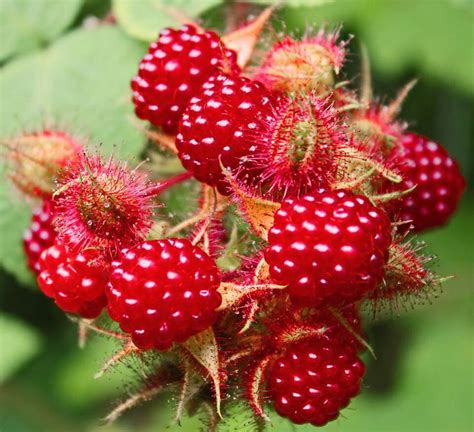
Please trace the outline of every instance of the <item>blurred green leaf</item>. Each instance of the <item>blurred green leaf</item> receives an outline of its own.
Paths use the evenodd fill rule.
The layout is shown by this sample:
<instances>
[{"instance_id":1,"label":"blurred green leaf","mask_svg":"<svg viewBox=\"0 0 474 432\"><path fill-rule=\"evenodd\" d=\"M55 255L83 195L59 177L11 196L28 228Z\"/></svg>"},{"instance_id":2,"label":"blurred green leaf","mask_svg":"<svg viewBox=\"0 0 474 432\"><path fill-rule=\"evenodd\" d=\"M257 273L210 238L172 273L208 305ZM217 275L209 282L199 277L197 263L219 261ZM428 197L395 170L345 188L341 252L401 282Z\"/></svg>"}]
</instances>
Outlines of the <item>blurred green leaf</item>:
<instances>
[{"instance_id":1,"label":"blurred green leaf","mask_svg":"<svg viewBox=\"0 0 474 432\"><path fill-rule=\"evenodd\" d=\"M164 207L162 208L163 216L173 224L177 224L190 217L198 210L198 200L200 196L200 189L197 182L191 180L178 185L160 195L160 201L164 203Z\"/></svg>"},{"instance_id":2,"label":"blurred green leaf","mask_svg":"<svg viewBox=\"0 0 474 432\"><path fill-rule=\"evenodd\" d=\"M33 276L27 267L22 242L22 237L30 219L31 212L28 206L15 195L15 191L3 178L4 167L0 167L0 229L2 245L0 248L0 266L15 276L23 284L33 286Z\"/></svg>"},{"instance_id":3,"label":"blurred green leaf","mask_svg":"<svg viewBox=\"0 0 474 432\"><path fill-rule=\"evenodd\" d=\"M129 358L122 363L120 363L110 370L99 379L93 379L95 375L109 358L122 348L117 341L91 334L83 351L78 349L70 353L70 358L64 360L56 371L55 382L52 390L69 406L73 408L84 408L95 402L106 400L113 402L113 398L126 397L128 391L132 390L134 385L138 384L142 378L139 372L141 366L136 360ZM109 413L105 411L101 413L103 417Z\"/></svg>"},{"instance_id":4,"label":"blurred green leaf","mask_svg":"<svg viewBox=\"0 0 474 432\"><path fill-rule=\"evenodd\" d=\"M139 1L131 0L113 0L113 12L119 23L131 36L146 41L154 41L157 37L159 32L165 27L179 25L182 21L179 17L194 18L209 9L222 3L222 0L201 0L197 1L181 0L143 0Z\"/></svg>"},{"instance_id":5,"label":"blurred green leaf","mask_svg":"<svg viewBox=\"0 0 474 432\"><path fill-rule=\"evenodd\" d=\"M83 0L83 4L80 15L79 15L78 19L82 21L83 19L91 16L99 18L103 18L107 16L111 9L111 0Z\"/></svg>"},{"instance_id":6,"label":"blurred green leaf","mask_svg":"<svg viewBox=\"0 0 474 432\"><path fill-rule=\"evenodd\" d=\"M313 7L322 5L335 2L337 0L280 0L282 1L274 0L254 0L250 3L258 4L275 5L284 5L294 7L300 7L309 6Z\"/></svg>"},{"instance_id":7,"label":"blurred green leaf","mask_svg":"<svg viewBox=\"0 0 474 432\"><path fill-rule=\"evenodd\" d=\"M316 26L327 22L332 26L343 24L345 29L356 30L356 43L363 43L367 45L374 68L392 76L399 74L409 68L421 70L422 77L431 77L474 94L474 51L472 47L474 10L460 1L446 0L428 1L372 0L337 0L334 2L316 7L285 8L282 12L282 17L289 29L304 29L309 22Z\"/></svg>"},{"instance_id":8,"label":"blurred green leaf","mask_svg":"<svg viewBox=\"0 0 474 432\"><path fill-rule=\"evenodd\" d=\"M0 356L0 383L4 382L40 351L41 345L40 337L35 330L18 320L5 314L0 313L0 331L2 352Z\"/></svg>"},{"instance_id":9,"label":"blurred green leaf","mask_svg":"<svg viewBox=\"0 0 474 432\"><path fill-rule=\"evenodd\" d=\"M69 0L65 1L51 0L2 0L0 3L0 40L2 41L0 45L0 61L15 54L27 51L41 46L51 41L59 35L71 24L78 12L82 4L82 0Z\"/></svg>"},{"instance_id":10,"label":"blurred green leaf","mask_svg":"<svg viewBox=\"0 0 474 432\"><path fill-rule=\"evenodd\" d=\"M21 131L40 127L46 123L52 123L89 137L93 145L102 144L102 149L119 157L134 157L141 151L144 139L131 120L133 106L130 99L129 81L136 71L138 62L144 52L144 46L126 37L118 28L111 26L102 26L91 30L82 29L73 32L59 40L47 50L24 57L7 65L0 73L0 92L4 101L9 101L0 105L0 136L6 137Z\"/></svg>"},{"instance_id":11,"label":"blurred green leaf","mask_svg":"<svg viewBox=\"0 0 474 432\"><path fill-rule=\"evenodd\" d=\"M374 8L373 13L361 16L362 20L360 27L363 32L363 40L367 42L374 65L385 73L393 75L398 74L408 67L419 67L422 73L456 85L463 89L474 92L473 48L472 43L474 14L468 9L448 0L411 2L408 9L405 2L386 0L383 7Z\"/></svg>"}]
</instances>

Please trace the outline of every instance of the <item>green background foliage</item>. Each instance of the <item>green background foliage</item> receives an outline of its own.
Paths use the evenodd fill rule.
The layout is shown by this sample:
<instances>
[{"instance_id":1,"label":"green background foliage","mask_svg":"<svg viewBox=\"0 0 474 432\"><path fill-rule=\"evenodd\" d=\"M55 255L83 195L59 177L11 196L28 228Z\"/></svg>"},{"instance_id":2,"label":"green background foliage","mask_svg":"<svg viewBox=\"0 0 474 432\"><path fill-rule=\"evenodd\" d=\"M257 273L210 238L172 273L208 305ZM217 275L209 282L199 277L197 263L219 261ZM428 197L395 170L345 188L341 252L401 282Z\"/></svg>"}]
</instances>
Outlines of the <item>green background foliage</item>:
<instances>
[{"instance_id":1,"label":"green background foliage","mask_svg":"<svg viewBox=\"0 0 474 432\"><path fill-rule=\"evenodd\" d=\"M0 136L3 140L19 132L56 124L86 138L93 149L137 162L146 142L133 121L129 82L147 45L164 25L176 25L176 18L165 12L169 6L196 18L201 13L205 24L221 30L225 7L217 0L186 2L179 0L0 0ZM96 381L92 378L104 360L114 352L114 345L104 338L94 338L83 352L77 347L75 326L38 292L24 264L20 238L29 221L29 207L4 180L0 180L0 430L11 432L96 432L143 432L163 430L196 431L203 425L198 417L183 420L181 429L169 423L176 402L169 393L136 409L112 426L101 427L98 420L107 414L115 402L139 385L138 365L129 363ZM430 253L438 255L437 271L444 275L455 274L455 279L447 282L441 296L431 305L421 305L397 318L369 324L367 331L379 360L368 359L369 366L364 392L337 421L323 429L328 431L419 432L468 432L474 428L473 409L474 358L472 333L473 237L472 227L473 197L468 190L459 213L446 228L424 235ZM441 141L460 162L469 183L472 179L473 103L474 96L473 39L474 14L471 2L460 0L287 0L278 11L273 22L274 27L301 34L307 25L317 29L324 22L330 29L343 22L343 35L354 34L348 65L348 77L358 73L360 43L367 45L372 62L376 93L389 98L406 81L416 76L421 80L405 104L402 114L413 129ZM253 428L245 407L231 406L220 431L246 431ZM271 431L314 430L305 426L294 428L274 415ZM169 201L176 212L187 211L180 196L187 191L179 187ZM118 25L97 25L111 7ZM272 2L259 0L261 6Z\"/></svg>"},{"instance_id":2,"label":"green background foliage","mask_svg":"<svg viewBox=\"0 0 474 432\"><path fill-rule=\"evenodd\" d=\"M192 2L185 0L175 0L171 2L164 0L143 0L138 2L133 0L113 0L113 11L121 27L131 36L149 42L153 41L156 37L157 29L166 27L179 25L178 14L186 14L187 17L194 18L209 9L220 4L221 0L203 0Z\"/></svg>"}]
</instances>

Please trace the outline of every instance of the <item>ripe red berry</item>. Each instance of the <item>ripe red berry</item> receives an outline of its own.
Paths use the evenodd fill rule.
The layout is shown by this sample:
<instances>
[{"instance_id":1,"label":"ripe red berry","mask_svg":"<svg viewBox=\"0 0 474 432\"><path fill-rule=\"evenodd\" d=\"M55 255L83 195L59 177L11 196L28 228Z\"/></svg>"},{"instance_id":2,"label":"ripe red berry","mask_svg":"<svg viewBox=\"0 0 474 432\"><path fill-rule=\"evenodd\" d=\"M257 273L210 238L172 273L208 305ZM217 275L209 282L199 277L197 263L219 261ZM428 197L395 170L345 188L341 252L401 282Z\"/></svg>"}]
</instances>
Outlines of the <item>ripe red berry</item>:
<instances>
[{"instance_id":1,"label":"ripe red berry","mask_svg":"<svg viewBox=\"0 0 474 432\"><path fill-rule=\"evenodd\" d=\"M296 424L310 423L316 426L322 426L338 417L340 411L348 405L351 399L359 393L365 369L363 362L358 358L356 350L334 338L319 338L288 347L282 356L275 360L269 371L268 384L268 391L278 414L289 419Z\"/></svg>"},{"instance_id":2,"label":"ripe red berry","mask_svg":"<svg viewBox=\"0 0 474 432\"><path fill-rule=\"evenodd\" d=\"M220 276L214 261L199 248L192 245L187 239L165 239L144 242L134 248L123 250L119 259L112 264L113 269L107 294L109 300L108 311L111 318L119 323L123 331L131 334L134 344L142 349L155 348L159 350L169 349L174 342L181 343L193 335L198 333L213 325L217 317L216 308L221 304L221 296L217 290L220 284Z\"/></svg>"},{"instance_id":3,"label":"ripe red berry","mask_svg":"<svg viewBox=\"0 0 474 432\"><path fill-rule=\"evenodd\" d=\"M204 84L200 93L193 97L180 122L176 143L183 166L200 181L215 187L223 194L229 194L228 186L222 171L220 162L235 175L239 176L243 170L247 176L258 174L247 167L244 171L247 162L257 150L247 131L258 129L258 124L266 121L272 112L271 105L272 97L268 91L261 83L242 77L219 74L212 77Z\"/></svg>"},{"instance_id":4,"label":"ripe red berry","mask_svg":"<svg viewBox=\"0 0 474 432\"><path fill-rule=\"evenodd\" d=\"M41 254L39 262L40 272L37 279L40 289L49 297L53 298L60 309L66 312L77 314L85 318L94 318L98 316L106 304L105 290L108 279L108 270L101 257L96 251L91 249L79 251L67 246L56 238L55 243Z\"/></svg>"},{"instance_id":5,"label":"ripe red berry","mask_svg":"<svg viewBox=\"0 0 474 432\"><path fill-rule=\"evenodd\" d=\"M412 133L407 133L401 138L400 146L395 150L399 153L398 157L402 166L403 190L416 186L414 191L389 205L390 213L397 219L404 221L412 221L415 231L420 231L445 224L454 213L466 186L465 180L456 161L452 159L443 147L425 137Z\"/></svg>"},{"instance_id":6,"label":"ripe red berry","mask_svg":"<svg viewBox=\"0 0 474 432\"><path fill-rule=\"evenodd\" d=\"M383 277L383 268L388 258L388 247L391 240L390 221L383 211L372 205L366 197L342 190L336 191L326 191L318 190L299 199L287 199L275 214L274 223L269 232L268 239L269 244L265 252L265 258L270 267L270 274L276 282L288 286L290 297L293 302L300 305L317 306L324 304L344 304L360 299L373 290Z\"/></svg>"},{"instance_id":7,"label":"ripe red berry","mask_svg":"<svg viewBox=\"0 0 474 432\"><path fill-rule=\"evenodd\" d=\"M226 48L216 33L208 31L201 32L192 25L185 25L178 30L168 28L161 31L158 40L150 45L147 53L141 61L138 73L131 82L136 115L140 118L150 121L154 126L161 127L166 133L175 134L181 115L191 98L211 75L222 69L236 72L239 68L236 63L236 53Z\"/></svg>"},{"instance_id":8,"label":"ripe red berry","mask_svg":"<svg viewBox=\"0 0 474 432\"><path fill-rule=\"evenodd\" d=\"M54 241L56 237L56 233L53 227L53 218L52 209L53 205L50 200L44 200L41 206L36 209L33 213L30 227L25 232L23 238L23 245L28 264L30 268L35 274L39 274L39 264L38 262L43 251L53 245Z\"/></svg>"}]
</instances>

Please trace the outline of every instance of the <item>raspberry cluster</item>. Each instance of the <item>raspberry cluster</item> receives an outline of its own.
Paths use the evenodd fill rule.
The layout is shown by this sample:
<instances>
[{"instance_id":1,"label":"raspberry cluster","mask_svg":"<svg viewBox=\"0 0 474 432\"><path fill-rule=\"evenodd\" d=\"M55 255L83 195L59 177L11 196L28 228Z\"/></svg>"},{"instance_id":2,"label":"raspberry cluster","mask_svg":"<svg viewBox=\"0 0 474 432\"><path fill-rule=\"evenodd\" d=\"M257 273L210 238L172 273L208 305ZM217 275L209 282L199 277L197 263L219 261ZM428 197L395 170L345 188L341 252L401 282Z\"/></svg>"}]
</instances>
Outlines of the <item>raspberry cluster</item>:
<instances>
[{"instance_id":1,"label":"raspberry cluster","mask_svg":"<svg viewBox=\"0 0 474 432\"><path fill-rule=\"evenodd\" d=\"M62 135L45 132L19 137L10 159L22 162L11 177L17 185L28 171L28 185L42 184L41 195L24 186L23 190L45 200L24 237L25 255L43 293L79 322L124 344L124 349L108 362L109 366L133 353L144 363L153 358L143 353L158 352L163 361L146 364L151 372L143 392L124 407L146 398L161 385L181 384L180 413L188 403L195 411L214 402L215 420L234 394L242 394L256 417L268 419L265 403L296 424L309 423L319 427L334 419L361 390L364 365L358 355L368 344L364 339L360 309L364 303L377 309L401 297L426 297L439 280L426 266L428 260L412 244L412 232L444 225L455 211L466 184L457 165L441 145L407 130L404 122L395 117L410 85L389 105L367 98L368 89L354 90L340 77L348 47L337 32L322 31L299 40L288 36L274 43L255 67L246 67L261 27L251 24L223 37L192 24L162 31L141 62L131 84L136 115L150 123L150 137L167 152L181 162L185 172L158 182L148 179L146 165L131 170L127 164L82 152L83 145L64 145L74 154L54 166L51 185L33 177L46 172L23 169L28 159L20 157L23 146L35 139L35 153L44 154ZM198 211L173 225L171 217L165 221L167 204L156 200L163 191L188 178L199 186ZM162 207L160 221L154 209Z\"/></svg>"}]
</instances>

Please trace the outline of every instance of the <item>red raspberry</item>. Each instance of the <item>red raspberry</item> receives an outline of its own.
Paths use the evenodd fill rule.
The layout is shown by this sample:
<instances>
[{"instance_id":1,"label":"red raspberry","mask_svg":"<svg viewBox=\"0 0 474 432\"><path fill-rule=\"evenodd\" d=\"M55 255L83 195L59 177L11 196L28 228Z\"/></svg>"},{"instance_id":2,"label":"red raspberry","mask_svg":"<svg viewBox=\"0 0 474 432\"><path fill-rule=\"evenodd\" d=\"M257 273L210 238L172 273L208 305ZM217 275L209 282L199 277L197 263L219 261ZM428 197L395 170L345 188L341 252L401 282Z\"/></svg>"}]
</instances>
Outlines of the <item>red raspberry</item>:
<instances>
[{"instance_id":1,"label":"red raspberry","mask_svg":"<svg viewBox=\"0 0 474 432\"><path fill-rule=\"evenodd\" d=\"M319 190L298 199L287 199L276 213L273 226L270 230L268 238L269 245L265 251L265 258L270 267L270 274L276 282L287 286L292 301L298 305L319 306L323 303L335 305L353 302L373 290L383 277L383 268L388 258L388 247L391 241L390 222L384 212L372 205L366 197L347 191L325 191Z\"/></svg>"},{"instance_id":2,"label":"red raspberry","mask_svg":"<svg viewBox=\"0 0 474 432\"><path fill-rule=\"evenodd\" d=\"M310 423L316 426L322 426L338 417L340 411L348 405L351 399L359 393L365 369L363 362L357 357L357 353L351 346L345 345L336 339L319 338L288 347L283 355L274 362L269 371L268 384L269 393L278 414L289 419L296 424Z\"/></svg>"},{"instance_id":3,"label":"red raspberry","mask_svg":"<svg viewBox=\"0 0 474 432\"><path fill-rule=\"evenodd\" d=\"M214 261L199 248L192 245L187 239L164 239L144 242L131 249L124 249L119 259L112 264L113 269L107 294L109 300L108 311L111 318L119 323L123 331L131 334L133 341L138 348L165 350L170 348L173 342L181 343L193 335L198 333L213 325L217 317L216 308L221 304L221 297L217 290L220 284L220 276Z\"/></svg>"},{"instance_id":4,"label":"red raspberry","mask_svg":"<svg viewBox=\"0 0 474 432\"><path fill-rule=\"evenodd\" d=\"M202 87L202 91L196 96L192 98L180 122L176 143L183 166L200 181L215 187L223 194L229 194L228 186L222 173L220 162L234 174L239 175L247 161L257 149L252 140L248 139L248 132L256 129L259 122L265 121L271 114L271 105L272 97L268 91L261 83L242 77L220 74L210 78ZM253 171L245 169L246 174Z\"/></svg>"},{"instance_id":5,"label":"red raspberry","mask_svg":"<svg viewBox=\"0 0 474 432\"><path fill-rule=\"evenodd\" d=\"M39 272L39 261L41 253L46 249L52 246L56 237L56 233L53 227L52 204L51 200L44 200L41 206L34 211L33 214L30 227L25 232L23 238L23 245L29 268L37 275Z\"/></svg>"},{"instance_id":6,"label":"red raspberry","mask_svg":"<svg viewBox=\"0 0 474 432\"><path fill-rule=\"evenodd\" d=\"M98 316L106 304L105 290L108 279L107 269L96 250L88 249L80 251L75 250L56 239L54 245L45 250L41 255L39 262L40 272L38 276L38 284L43 293L54 299L59 308L68 313L74 313L86 318L94 318Z\"/></svg>"},{"instance_id":7,"label":"red raspberry","mask_svg":"<svg viewBox=\"0 0 474 432\"><path fill-rule=\"evenodd\" d=\"M455 212L462 194L466 187L466 183L458 165L443 147L425 137L412 133L407 133L402 137L401 144L399 148L401 161L403 165L403 188L407 189L416 185L416 190L403 197L394 205L389 206L392 215L403 221L412 221L415 231L420 231L445 224Z\"/></svg>"},{"instance_id":8,"label":"red raspberry","mask_svg":"<svg viewBox=\"0 0 474 432\"><path fill-rule=\"evenodd\" d=\"M207 79L221 68L238 71L235 52L226 48L216 33L208 31L200 32L192 25L184 25L180 30L169 29L162 30L157 41L151 44L139 67L138 75L133 78L131 84L136 115L140 118L150 121L153 125L160 127L166 132L172 134L176 133L178 122L191 97L196 93Z\"/></svg>"}]
</instances>

